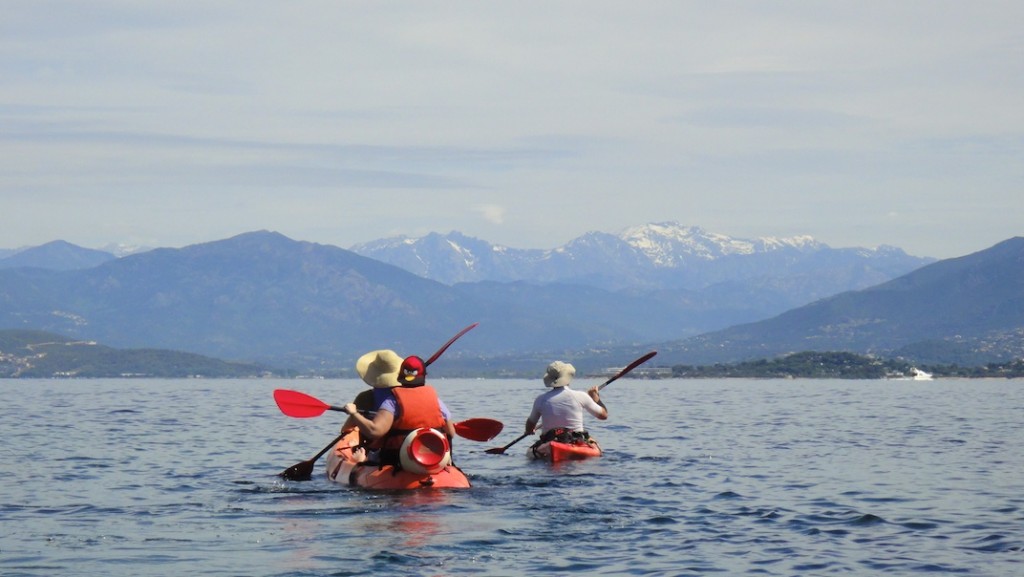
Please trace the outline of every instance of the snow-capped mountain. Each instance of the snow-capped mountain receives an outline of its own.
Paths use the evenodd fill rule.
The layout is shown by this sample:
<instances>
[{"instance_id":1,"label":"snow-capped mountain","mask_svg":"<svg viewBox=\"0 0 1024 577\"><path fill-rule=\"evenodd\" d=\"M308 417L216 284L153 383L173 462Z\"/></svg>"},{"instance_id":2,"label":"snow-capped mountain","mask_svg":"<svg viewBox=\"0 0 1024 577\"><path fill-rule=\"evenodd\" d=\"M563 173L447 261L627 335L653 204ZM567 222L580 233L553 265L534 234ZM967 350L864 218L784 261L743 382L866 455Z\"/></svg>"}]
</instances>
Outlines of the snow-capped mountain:
<instances>
[{"instance_id":1,"label":"snow-capped mountain","mask_svg":"<svg viewBox=\"0 0 1024 577\"><path fill-rule=\"evenodd\" d=\"M113 243L102 246L100 250L108 252L118 257L122 257L145 252L152 250L152 247L137 244L117 243Z\"/></svg>"},{"instance_id":2,"label":"snow-capped mountain","mask_svg":"<svg viewBox=\"0 0 1024 577\"><path fill-rule=\"evenodd\" d=\"M808 236L799 236L787 238L761 238L752 240L730 237L722 234L710 233L699 227L685 227L676 222L655 223L627 228L618 237L646 255L653 265L664 268L674 268L695 258L710 260L733 255L749 255L777 250L815 251L828 247Z\"/></svg>"},{"instance_id":3,"label":"snow-capped mountain","mask_svg":"<svg viewBox=\"0 0 1024 577\"><path fill-rule=\"evenodd\" d=\"M573 283L615 290L658 290L673 289L704 290L716 285L737 283L775 286L792 293L799 304L846 290L861 289L903 274L935 260L910 256L895 247L834 249L807 236L748 239L737 238L670 221L630 227L617 234L590 232L552 250L516 249L491 244L453 231L446 235L435 233L419 238L397 237L352 246L353 252L403 268L418 275L450 285L461 282L500 281L524 281L534 283Z\"/></svg>"}]
</instances>

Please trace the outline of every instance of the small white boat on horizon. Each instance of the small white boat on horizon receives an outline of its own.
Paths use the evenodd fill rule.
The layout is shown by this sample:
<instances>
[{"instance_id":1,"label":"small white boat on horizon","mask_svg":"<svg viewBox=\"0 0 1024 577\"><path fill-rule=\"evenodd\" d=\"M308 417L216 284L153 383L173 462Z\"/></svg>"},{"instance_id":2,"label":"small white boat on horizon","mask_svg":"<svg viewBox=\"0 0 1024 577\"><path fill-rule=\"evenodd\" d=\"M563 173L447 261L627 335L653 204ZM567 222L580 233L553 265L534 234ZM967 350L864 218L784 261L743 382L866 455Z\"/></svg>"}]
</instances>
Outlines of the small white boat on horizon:
<instances>
[{"instance_id":1,"label":"small white boat on horizon","mask_svg":"<svg viewBox=\"0 0 1024 577\"><path fill-rule=\"evenodd\" d=\"M913 380L933 380L933 376L932 374L919 369L915 367L911 367L910 372L909 370L910 375Z\"/></svg>"}]
</instances>

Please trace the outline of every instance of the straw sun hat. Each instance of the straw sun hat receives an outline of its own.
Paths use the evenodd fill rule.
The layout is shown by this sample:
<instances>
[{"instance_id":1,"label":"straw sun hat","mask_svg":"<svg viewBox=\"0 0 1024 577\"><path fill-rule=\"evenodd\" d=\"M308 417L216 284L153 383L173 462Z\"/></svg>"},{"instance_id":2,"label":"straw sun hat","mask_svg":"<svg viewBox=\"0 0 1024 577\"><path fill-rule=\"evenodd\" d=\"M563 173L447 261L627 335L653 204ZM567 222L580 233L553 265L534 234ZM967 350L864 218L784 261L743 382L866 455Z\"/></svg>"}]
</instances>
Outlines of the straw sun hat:
<instances>
[{"instance_id":1,"label":"straw sun hat","mask_svg":"<svg viewBox=\"0 0 1024 577\"><path fill-rule=\"evenodd\" d=\"M356 362L356 371L364 382L374 388L387 388L401 386L398 380L399 372L403 358L391 350L375 350L362 355Z\"/></svg>"}]
</instances>

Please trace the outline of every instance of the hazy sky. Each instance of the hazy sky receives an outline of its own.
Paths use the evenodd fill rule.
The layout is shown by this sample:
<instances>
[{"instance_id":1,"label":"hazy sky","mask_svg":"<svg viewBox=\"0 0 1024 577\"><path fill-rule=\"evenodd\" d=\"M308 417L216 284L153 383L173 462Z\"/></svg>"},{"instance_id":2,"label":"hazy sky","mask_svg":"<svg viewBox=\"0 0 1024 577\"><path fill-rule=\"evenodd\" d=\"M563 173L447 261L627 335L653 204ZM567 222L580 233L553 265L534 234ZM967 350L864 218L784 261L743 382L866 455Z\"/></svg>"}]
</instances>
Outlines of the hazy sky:
<instances>
[{"instance_id":1,"label":"hazy sky","mask_svg":"<svg viewBox=\"0 0 1024 577\"><path fill-rule=\"evenodd\" d=\"M968 254L1024 232L1024 1L598 1L490 2L202 1L0 0L0 249L62 240L92 248L114 243L177 247L267 228L297 239L347 247L379 237L455 231L514 248L553 248L589 231L617 232L647 222L674 221L737 237L810 235L834 247L893 245L919 256L950 257Z\"/></svg>"}]
</instances>

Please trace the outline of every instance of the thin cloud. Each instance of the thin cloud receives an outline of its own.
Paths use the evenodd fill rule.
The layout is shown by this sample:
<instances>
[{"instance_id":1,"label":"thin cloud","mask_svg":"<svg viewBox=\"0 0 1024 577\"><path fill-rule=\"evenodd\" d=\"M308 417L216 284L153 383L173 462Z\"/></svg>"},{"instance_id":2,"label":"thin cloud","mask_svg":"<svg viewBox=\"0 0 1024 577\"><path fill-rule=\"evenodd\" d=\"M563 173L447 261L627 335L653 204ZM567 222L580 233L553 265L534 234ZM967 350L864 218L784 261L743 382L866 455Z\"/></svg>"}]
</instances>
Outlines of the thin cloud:
<instances>
[{"instance_id":1,"label":"thin cloud","mask_svg":"<svg viewBox=\"0 0 1024 577\"><path fill-rule=\"evenodd\" d=\"M499 225L503 224L506 212L506 208L498 205L478 205L473 209L483 217L486 222L493 224Z\"/></svg>"}]
</instances>

